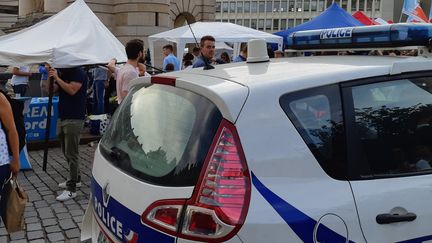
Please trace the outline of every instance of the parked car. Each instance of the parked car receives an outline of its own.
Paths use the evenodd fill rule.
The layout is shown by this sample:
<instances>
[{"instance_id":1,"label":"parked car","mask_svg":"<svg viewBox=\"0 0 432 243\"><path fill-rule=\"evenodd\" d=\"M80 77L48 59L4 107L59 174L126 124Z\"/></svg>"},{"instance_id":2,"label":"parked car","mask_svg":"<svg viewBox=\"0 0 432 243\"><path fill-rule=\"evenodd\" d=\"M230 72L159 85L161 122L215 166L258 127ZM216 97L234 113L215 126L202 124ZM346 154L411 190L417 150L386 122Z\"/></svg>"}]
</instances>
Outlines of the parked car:
<instances>
[{"instance_id":1,"label":"parked car","mask_svg":"<svg viewBox=\"0 0 432 243\"><path fill-rule=\"evenodd\" d=\"M428 48L420 48L420 55L415 57L354 55L346 56L307 56L267 60L257 40L249 44L249 62L220 65L211 70L195 69L139 79L114 115L111 124L96 149L92 173L91 199L82 225L82 239L90 238L95 242L257 242L425 242L432 239L432 61ZM358 27L342 31L335 30L323 38L319 38L319 31L301 32L292 37L292 45L304 50L312 41L313 48L334 48L339 45L348 48L399 47L427 44L432 36L432 28L427 25L397 25L382 27Z\"/></svg>"}]
</instances>

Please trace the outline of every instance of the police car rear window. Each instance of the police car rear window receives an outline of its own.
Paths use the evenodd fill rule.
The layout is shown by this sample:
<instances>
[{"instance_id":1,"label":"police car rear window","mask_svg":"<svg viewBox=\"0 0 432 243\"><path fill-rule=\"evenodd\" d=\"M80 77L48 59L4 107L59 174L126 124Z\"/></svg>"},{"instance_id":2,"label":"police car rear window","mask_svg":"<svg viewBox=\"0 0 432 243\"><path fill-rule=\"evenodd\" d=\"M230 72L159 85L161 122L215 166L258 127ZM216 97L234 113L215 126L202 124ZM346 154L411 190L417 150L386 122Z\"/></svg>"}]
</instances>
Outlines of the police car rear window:
<instances>
[{"instance_id":1,"label":"police car rear window","mask_svg":"<svg viewBox=\"0 0 432 243\"><path fill-rule=\"evenodd\" d=\"M190 186L195 185L200 173L201 168L213 137L222 118L221 114L212 102L203 97L188 91L165 85L153 85L147 88L135 87L123 102L113 117L111 124L101 141L100 151L106 159L114 165L132 176L155 185L170 186Z\"/></svg>"},{"instance_id":2,"label":"police car rear window","mask_svg":"<svg viewBox=\"0 0 432 243\"><path fill-rule=\"evenodd\" d=\"M347 168L346 153L345 130L343 122L342 107L339 93L339 89L337 85L331 85L285 94L280 99L281 106L294 125L306 144L317 160L325 172L330 176L336 179L343 180L347 179Z\"/></svg>"}]
</instances>

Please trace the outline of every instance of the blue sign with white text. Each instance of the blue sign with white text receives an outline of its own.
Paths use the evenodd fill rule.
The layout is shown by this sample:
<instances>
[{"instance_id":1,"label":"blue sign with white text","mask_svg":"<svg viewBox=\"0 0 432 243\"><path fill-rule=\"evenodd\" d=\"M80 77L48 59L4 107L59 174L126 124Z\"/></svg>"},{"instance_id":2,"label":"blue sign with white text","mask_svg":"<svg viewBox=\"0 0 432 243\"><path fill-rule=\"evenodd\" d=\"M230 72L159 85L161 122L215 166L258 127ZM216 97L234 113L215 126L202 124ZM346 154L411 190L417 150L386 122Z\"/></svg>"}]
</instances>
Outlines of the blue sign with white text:
<instances>
[{"instance_id":1,"label":"blue sign with white text","mask_svg":"<svg viewBox=\"0 0 432 243\"><path fill-rule=\"evenodd\" d=\"M24 115L24 119L27 136L26 137L26 141L31 141L44 140L47 122L48 108L48 97L36 97L31 100L28 111ZM59 97L53 97L52 104L53 104L51 112L51 124L50 129L49 138L52 139L56 138L57 123L58 115L58 105Z\"/></svg>"}]
</instances>

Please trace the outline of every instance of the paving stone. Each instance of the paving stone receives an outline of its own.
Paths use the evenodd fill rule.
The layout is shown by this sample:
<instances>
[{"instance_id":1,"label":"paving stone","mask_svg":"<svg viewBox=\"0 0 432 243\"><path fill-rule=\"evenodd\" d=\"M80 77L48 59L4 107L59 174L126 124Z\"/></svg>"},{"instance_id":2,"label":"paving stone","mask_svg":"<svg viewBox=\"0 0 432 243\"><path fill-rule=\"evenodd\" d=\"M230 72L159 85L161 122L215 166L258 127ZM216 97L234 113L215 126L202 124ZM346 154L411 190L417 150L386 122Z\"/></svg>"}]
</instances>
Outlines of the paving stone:
<instances>
[{"instance_id":1,"label":"paving stone","mask_svg":"<svg viewBox=\"0 0 432 243\"><path fill-rule=\"evenodd\" d=\"M9 242L11 243L27 243L27 240L25 239L21 239L19 240L13 240Z\"/></svg>"},{"instance_id":2,"label":"paving stone","mask_svg":"<svg viewBox=\"0 0 432 243\"><path fill-rule=\"evenodd\" d=\"M55 233L47 234L48 239L52 242L63 241L64 241L65 238L64 237L62 233L56 232L58 233Z\"/></svg>"},{"instance_id":3,"label":"paving stone","mask_svg":"<svg viewBox=\"0 0 432 243\"><path fill-rule=\"evenodd\" d=\"M67 205L67 208L70 210L74 210L81 209L81 206L78 204L74 204L70 205Z\"/></svg>"},{"instance_id":4,"label":"paving stone","mask_svg":"<svg viewBox=\"0 0 432 243\"><path fill-rule=\"evenodd\" d=\"M40 195L44 196L48 195L52 195L54 193L51 191L42 191L41 190Z\"/></svg>"},{"instance_id":5,"label":"paving stone","mask_svg":"<svg viewBox=\"0 0 432 243\"><path fill-rule=\"evenodd\" d=\"M24 217L27 218L33 217L37 216L37 212L35 211L31 211L27 212L24 212Z\"/></svg>"},{"instance_id":6,"label":"paving stone","mask_svg":"<svg viewBox=\"0 0 432 243\"><path fill-rule=\"evenodd\" d=\"M77 238L73 239L70 239L69 243L83 243Z\"/></svg>"},{"instance_id":7,"label":"paving stone","mask_svg":"<svg viewBox=\"0 0 432 243\"><path fill-rule=\"evenodd\" d=\"M73 221L72 219L62 219L64 220L60 220L59 223L60 227L64 230L66 230L71 229L76 227L76 225Z\"/></svg>"},{"instance_id":8,"label":"paving stone","mask_svg":"<svg viewBox=\"0 0 432 243\"><path fill-rule=\"evenodd\" d=\"M32 217L28 218L25 218L25 222L26 224L35 223L39 222L41 220L37 217Z\"/></svg>"},{"instance_id":9,"label":"paving stone","mask_svg":"<svg viewBox=\"0 0 432 243\"><path fill-rule=\"evenodd\" d=\"M41 219L45 219L54 217L54 215L52 211L49 207L45 208L41 209L43 210L38 210L39 214L39 216Z\"/></svg>"},{"instance_id":10,"label":"paving stone","mask_svg":"<svg viewBox=\"0 0 432 243\"><path fill-rule=\"evenodd\" d=\"M68 229L70 230L65 231L66 237L70 239L80 237L80 230L78 228L74 228L72 229Z\"/></svg>"},{"instance_id":11,"label":"paving stone","mask_svg":"<svg viewBox=\"0 0 432 243\"><path fill-rule=\"evenodd\" d=\"M32 240L28 243L44 243L48 242L44 239L39 239L35 240Z\"/></svg>"},{"instance_id":12,"label":"paving stone","mask_svg":"<svg viewBox=\"0 0 432 243\"><path fill-rule=\"evenodd\" d=\"M44 232L41 230L37 231L35 231L29 232L27 234L27 239L29 240L40 239L44 237Z\"/></svg>"},{"instance_id":13,"label":"paving stone","mask_svg":"<svg viewBox=\"0 0 432 243\"><path fill-rule=\"evenodd\" d=\"M4 236L8 235L8 233L6 229L7 228L1 227L0 230L0 236ZM0 242L2 242L1 240Z\"/></svg>"},{"instance_id":14,"label":"paving stone","mask_svg":"<svg viewBox=\"0 0 432 243\"><path fill-rule=\"evenodd\" d=\"M42 229L42 227L41 223L30 223L32 224L27 224L27 231L31 231L40 230Z\"/></svg>"},{"instance_id":15,"label":"paving stone","mask_svg":"<svg viewBox=\"0 0 432 243\"><path fill-rule=\"evenodd\" d=\"M70 219L71 217L72 216L68 213L59 213L61 214L57 214L57 218L60 219Z\"/></svg>"},{"instance_id":16,"label":"paving stone","mask_svg":"<svg viewBox=\"0 0 432 243\"><path fill-rule=\"evenodd\" d=\"M67 213L69 210L62 205L60 206L62 207L58 207L54 208L53 209L56 214L64 213Z\"/></svg>"},{"instance_id":17,"label":"paving stone","mask_svg":"<svg viewBox=\"0 0 432 243\"><path fill-rule=\"evenodd\" d=\"M50 226L45 228L45 230L48 234L49 233L61 232L61 230L59 226L57 225L53 225L55 226Z\"/></svg>"},{"instance_id":18,"label":"paving stone","mask_svg":"<svg viewBox=\"0 0 432 243\"><path fill-rule=\"evenodd\" d=\"M33 203L36 208L39 208L48 207L48 203L45 201L36 201ZM41 192L40 194L42 195ZM51 191L50 193L52 193Z\"/></svg>"},{"instance_id":19,"label":"paving stone","mask_svg":"<svg viewBox=\"0 0 432 243\"><path fill-rule=\"evenodd\" d=\"M84 211L80 209L76 209L78 210L71 210L70 213L73 217L76 216L82 216L84 213Z\"/></svg>"},{"instance_id":20,"label":"paving stone","mask_svg":"<svg viewBox=\"0 0 432 243\"><path fill-rule=\"evenodd\" d=\"M23 231L18 231L20 232L15 232L10 234L10 236L11 240L15 240L24 239L25 237L25 232Z\"/></svg>"},{"instance_id":21,"label":"paving stone","mask_svg":"<svg viewBox=\"0 0 432 243\"><path fill-rule=\"evenodd\" d=\"M73 218L73 219L76 223L80 225L81 221L82 223L83 217L84 216L76 216L74 217Z\"/></svg>"},{"instance_id":22,"label":"paving stone","mask_svg":"<svg viewBox=\"0 0 432 243\"><path fill-rule=\"evenodd\" d=\"M57 219L55 218L49 218L51 219L46 219L42 220L42 225L45 227L55 225L57 224Z\"/></svg>"}]
</instances>

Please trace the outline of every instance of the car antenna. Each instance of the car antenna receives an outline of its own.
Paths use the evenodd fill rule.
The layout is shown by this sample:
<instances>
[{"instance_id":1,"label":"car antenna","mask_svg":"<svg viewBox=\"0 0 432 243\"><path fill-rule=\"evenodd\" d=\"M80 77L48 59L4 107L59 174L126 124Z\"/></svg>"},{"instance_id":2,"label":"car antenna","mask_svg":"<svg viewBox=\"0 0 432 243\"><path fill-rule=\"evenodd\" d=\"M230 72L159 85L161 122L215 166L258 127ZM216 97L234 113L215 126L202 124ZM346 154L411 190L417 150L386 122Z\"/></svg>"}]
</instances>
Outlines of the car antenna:
<instances>
[{"instance_id":1,"label":"car antenna","mask_svg":"<svg viewBox=\"0 0 432 243\"><path fill-rule=\"evenodd\" d=\"M185 16L186 22L189 27L190 30L192 34L195 41L196 46L200 49L200 53L202 58L204 61L205 65L203 69L204 70L210 70L216 68L210 64L209 64L208 60L202 53L200 46L199 46L195 35L193 31L187 18L187 16Z\"/></svg>"}]
</instances>

